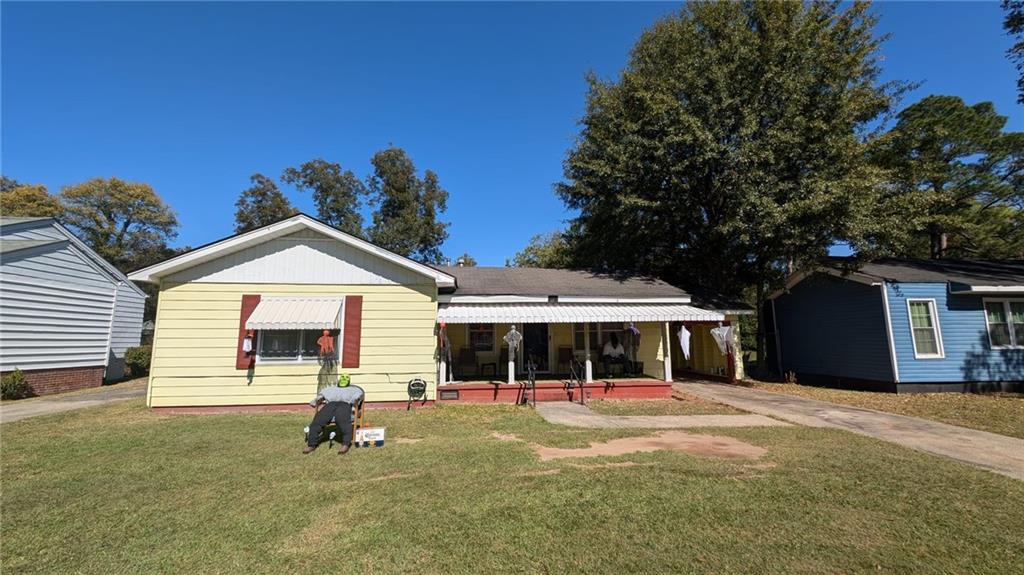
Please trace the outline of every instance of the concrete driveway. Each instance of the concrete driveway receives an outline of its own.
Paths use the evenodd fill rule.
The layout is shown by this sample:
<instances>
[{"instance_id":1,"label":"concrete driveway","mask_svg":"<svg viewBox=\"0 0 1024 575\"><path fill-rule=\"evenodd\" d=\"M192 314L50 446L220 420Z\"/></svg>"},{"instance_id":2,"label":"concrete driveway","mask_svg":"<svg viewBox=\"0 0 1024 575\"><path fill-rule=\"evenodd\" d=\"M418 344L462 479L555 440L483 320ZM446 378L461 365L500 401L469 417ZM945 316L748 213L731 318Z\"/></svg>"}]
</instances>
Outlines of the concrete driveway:
<instances>
[{"instance_id":1,"label":"concrete driveway","mask_svg":"<svg viewBox=\"0 0 1024 575\"><path fill-rule=\"evenodd\" d=\"M86 391L55 395L17 401L3 402L0 406L0 423L6 423L32 417L57 413L101 405L146 396L146 379L139 380L127 382Z\"/></svg>"},{"instance_id":2,"label":"concrete driveway","mask_svg":"<svg viewBox=\"0 0 1024 575\"><path fill-rule=\"evenodd\" d=\"M1020 480L1024 480L1024 440L919 418L842 405L795 396L712 382L676 382L673 387L678 391L752 412L808 426L837 428L872 437L917 450L954 459Z\"/></svg>"}]
</instances>

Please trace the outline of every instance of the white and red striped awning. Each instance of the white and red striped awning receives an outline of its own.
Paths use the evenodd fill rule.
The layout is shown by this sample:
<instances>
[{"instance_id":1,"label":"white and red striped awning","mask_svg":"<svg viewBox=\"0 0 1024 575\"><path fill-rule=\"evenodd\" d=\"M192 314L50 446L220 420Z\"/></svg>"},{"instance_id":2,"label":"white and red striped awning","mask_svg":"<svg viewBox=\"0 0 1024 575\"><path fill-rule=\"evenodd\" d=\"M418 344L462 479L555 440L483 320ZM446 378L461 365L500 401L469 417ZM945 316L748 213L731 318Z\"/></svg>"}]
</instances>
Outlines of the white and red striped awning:
<instances>
[{"instance_id":1,"label":"white and red striped awning","mask_svg":"<svg viewBox=\"0 0 1024 575\"><path fill-rule=\"evenodd\" d=\"M438 321L453 324L480 323L506 323L510 324L543 323L629 322L706 321L724 321L724 314L683 304L581 304L559 303L495 303L491 304L439 304Z\"/></svg>"}]
</instances>

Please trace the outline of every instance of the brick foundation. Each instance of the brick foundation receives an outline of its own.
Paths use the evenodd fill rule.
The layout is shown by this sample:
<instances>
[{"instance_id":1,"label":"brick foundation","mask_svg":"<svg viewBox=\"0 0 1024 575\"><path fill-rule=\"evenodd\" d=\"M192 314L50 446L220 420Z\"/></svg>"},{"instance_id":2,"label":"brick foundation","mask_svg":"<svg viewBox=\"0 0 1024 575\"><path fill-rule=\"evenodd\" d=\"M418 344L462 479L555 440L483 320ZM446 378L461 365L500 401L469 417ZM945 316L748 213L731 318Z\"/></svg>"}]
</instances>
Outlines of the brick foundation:
<instances>
[{"instance_id":1,"label":"brick foundation","mask_svg":"<svg viewBox=\"0 0 1024 575\"><path fill-rule=\"evenodd\" d=\"M22 370L24 374L32 396L40 396L88 388L98 387L102 385L105 368L102 365L98 366L54 369Z\"/></svg>"}]
</instances>

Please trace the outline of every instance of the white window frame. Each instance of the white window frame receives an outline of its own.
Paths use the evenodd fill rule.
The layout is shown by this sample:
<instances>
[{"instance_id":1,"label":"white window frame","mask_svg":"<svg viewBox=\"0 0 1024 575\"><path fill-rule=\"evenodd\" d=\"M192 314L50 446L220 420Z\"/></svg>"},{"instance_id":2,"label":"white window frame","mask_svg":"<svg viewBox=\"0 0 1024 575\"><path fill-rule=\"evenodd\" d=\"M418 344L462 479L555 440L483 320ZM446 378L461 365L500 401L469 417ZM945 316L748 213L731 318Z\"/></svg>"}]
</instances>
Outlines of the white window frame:
<instances>
[{"instance_id":1,"label":"white window frame","mask_svg":"<svg viewBox=\"0 0 1024 575\"><path fill-rule=\"evenodd\" d=\"M266 358L262 357L264 337L262 332L273 331L278 330L256 330L256 352L255 361L256 363L293 365L298 364L309 364L318 363L320 359L319 353L314 357L305 357L301 355L295 358ZM340 364L344 338L344 321L347 298L342 296L338 317L339 332L335 338L335 351L334 360ZM305 331L303 330L279 330L282 331Z\"/></svg>"},{"instance_id":2,"label":"white window frame","mask_svg":"<svg viewBox=\"0 0 1024 575\"><path fill-rule=\"evenodd\" d=\"M588 326L592 324L596 327L592 334L597 336L598 354L600 354L603 343L605 337L605 333L609 333L612 331L616 331L622 334L628 329L627 322L580 322L572 324L572 339L573 353L578 356L583 354L585 350L576 346L576 342L575 335L580 326ZM610 330L606 332L603 328L603 324L620 324L619 330ZM624 339L620 337L620 344ZM580 329L581 333L586 330ZM592 345L595 342L591 341Z\"/></svg>"},{"instance_id":3,"label":"white window frame","mask_svg":"<svg viewBox=\"0 0 1024 575\"><path fill-rule=\"evenodd\" d=\"M497 324L485 322L466 323L466 347L476 353L494 353L498 345L498 337L496 325ZM490 326L492 343L490 349L476 349L473 344L471 325L486 325Z\"/></svg>"},{"instance_id":4,"label":"white window frame","mask_svg":"<svg viewBox=\"0 0 1024 575\"><path fill-rule=\"evenodd\" d=\"M1011 314L1011 302L1024 302L1024 298L983 298L982 311L985 320L986 332L988 338L990 349L994 350L1011 349L1024 349L1024 346L1016 345L1015 331ZM989 303L998 303L1003 305L1006 316L1008 327L1010 345L1000 346L995 345L992 340L986 305Z\"/></svg>"},{"instance_id":5,"label":"white window frame","mask_svg":"<svg viewBox=\"0 0 1024 575\"><path fill-rule=\"evenodd\" d=\"M944 359L945 357L940 320L936 299L934 298L908 298L906 302L908 317L908 323L910 330L914 355L915 359ZM913 303L923 303L928 303L932 320L932 328L935 335L938 350L938 354L920 354L917 349L915 332L913 324L911 307Z\"/></svg>"}]
</instances>

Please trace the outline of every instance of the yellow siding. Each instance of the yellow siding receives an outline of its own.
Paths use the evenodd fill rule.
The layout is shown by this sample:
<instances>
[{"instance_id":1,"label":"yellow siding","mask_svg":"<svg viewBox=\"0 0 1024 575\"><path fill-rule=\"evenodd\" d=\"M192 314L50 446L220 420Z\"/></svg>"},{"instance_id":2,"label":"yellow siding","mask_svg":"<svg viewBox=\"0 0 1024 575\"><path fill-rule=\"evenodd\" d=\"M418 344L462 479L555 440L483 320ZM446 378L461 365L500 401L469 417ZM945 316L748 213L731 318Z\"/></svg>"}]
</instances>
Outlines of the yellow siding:
<instances>
[{"instance_id":1,"label":"yellow siding","mask_svg":"<svg viewBox=\"0 0 1024 575\"><path fill-rule=\"evenodd\" d=\"M662 346L663 323L641 323L637 325L641 333L641 343L636 357L643 363L644 374L660 379L664 379L664 354Z\"/></svg>"},{"instance_id":2,"label":"yellow siding","mask_svg":"<svg viewBox=\"0 0 1024 575\"><path fill-rule=\"evenodd\" d=\"M436 378L434 322L436 317L436 288L432 285L323 285L187 283L162 286L158 307L150 378L149 403L152 407L271 404L291 404L308 402L316 394L319 378L336 381L336 376L323 370L316 362L291 364L263 363L256 365L251 382L246 371L235 369L239 316L242 294L278 295L299 294L363 295L360 367L341 370L351 374L352 382L366 389L366 401L401 401L407 399L406 382L418 376L428 382L427 399L434 399Z\"/></svg>"}]
</instances>

